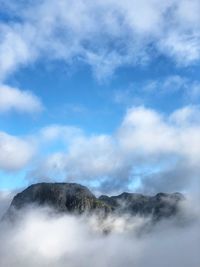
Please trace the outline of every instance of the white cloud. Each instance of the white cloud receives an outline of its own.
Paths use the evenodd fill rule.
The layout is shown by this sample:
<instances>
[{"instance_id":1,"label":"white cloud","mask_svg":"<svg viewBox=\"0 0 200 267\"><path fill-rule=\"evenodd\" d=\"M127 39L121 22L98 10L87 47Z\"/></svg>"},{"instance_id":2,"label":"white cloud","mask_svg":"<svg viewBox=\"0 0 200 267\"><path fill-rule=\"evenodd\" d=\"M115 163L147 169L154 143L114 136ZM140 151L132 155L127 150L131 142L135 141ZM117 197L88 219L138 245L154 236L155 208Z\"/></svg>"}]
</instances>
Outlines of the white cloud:
<instances>
[{"instance_id":1,"label":"white cloud","mask_svg":"<svg viewBox=\"0 0 200 267\"><path fill-rule=\"evenodd\" d=\"M8 13L11 5L10 13L15 14L17 19L8 23L2 22L0 26L1 30L0 61L0 70L2 79L8 75L13 71L23 65L44 57L51 60L62 59L68 64L72 64L77 61L80 61L90 65L98 78L101 78L112 74L116 68L126 65L144 64L153 57L152 49L149 53L150 45L160 54L171 57L176 62L185 66L198 62L200 58L200 39L199 14L200 6L198 0L193 0L189 1L185 0L170 0L164 1L152 0L132 1L128 0L122 1L106 0L93 2L80 0L73 3L69 0L56 1L54 0L36 1L34 4L29 2L25 4L24 9L22 4L10 0L7 5L10 7L4 10Z\"/></svg>"},{"instance_id":2,"label":"white cloud","mask_svg":"<svg viewBox=\"0 0 200 267\"><path fill-rule=\"evenodd\" d=\"M198 32L197 36L193 34L183 34L185 33L180 34L179 32L170 32L170 34L163 40L161 40L160 44L160 48L163 52L167 54L177 61L177 63L181 65L186 66L190 65L190 64L198 62L200 57L200 47L199 43L200 43L199 37L199 33Z\"/></svg>"},{"instance_id":3,"label":"white cloud","mask_svg":"<svg viewBox=\"0 0 200 267\"><path fill-rule=\"evenodd\" d=\"M20 89L4 85L0 85L0 113L2 112L15 111L32 113L41 111L43 108L43 106L39 98L29 91L25 91L19 90Z\"/></svg>"},{"instance_id":4,"label":"white cloud","mask_svg":"<svg viewBox=\"0 0 200 267\"><path fill-rule=\"evenodd\" d=\"M56 140L63 143L62 148L48 154L29 175L31 178L50 177L60 177L63 179L81 181L95 181L102 185L109 190L119 187L127 186L138 179L147 182L146 178L156 181L156 177L160 177L160 182L158 183L160 190L171 191L182 190L195 181L200 171L199 167L200 161L200 146L199 142L200 128L200 122L198 118L199 108L194 106L188 106L181 109L177 110L167 116L150 109L143 107L135 107L128 110L121 124L116 131L111 135L95 135L87 136L84 132L80 130L62 126L57 126L48 127L41 131L43 137L47 142L49 149L51 146L51 142ZM43 148L44 141L39 145ZM167 187L166 180L170 181Z\"/></svg>"},{"instance_id":5,"label":"white cloud","mask_svg":"<svg viewBox=\"0 0 200 267\"><path fill-rule=\"evenodd\" d=\"M200 146L199 142L200 130L200 124L199 115L200 111L198 106L187 106L168 115L161 114L157 111L140 106L128 109L124 118L116 131L112 134L100 134L88 135L82 130L73 126L52 125L44 128L30 137L15 137L3 132L0 133L0 169L6 171L15 171L20 170L27 166L30 167L27 175L31 180L49 178L64 180L90 183L102 190L114 191L120 188L127 189L130 185L136 183L138 189L145 190L149 185L149 191L172 191L187 190L197 182L200 171Z\"/></svg>"},{"instance_id":6,"label":"white cloud","mask_svg":"<svg viewBox=\"0 0 200 267\"><path fill-rule=\"evenodd\" d=\"M78 137L83 133L80 128L70 126L52 125L42 128L39 134L41 139L45 142L47 142L57 140L59 139L68 141Z\"/></svg>"},{"instance_id":7,"label":"white cloud","mask_svg":"<svg viewBox=\"0 0 200 267\"><path fill-rule=\"evenodd\" d=\"M188 126L188 123L191 127L191 125L195 126L196 124L199 125L200 123L200 111L199 107L195 106L186 106L181 109L177 110L171 114L170 119L173 122L179 125L186 126Z\"/></svg>"},{"instance_id":8,"label":"white cloud","mask_svg":"<svg viewBox=\"0 0 200 267\"><path fill-rule=\"evenodd\" d=\"M10 223L8 222L0 223L0 235L1 239L0 250L0 262L2 266L9 267L45 267L49 266L54 267L62 267L66 266L75 267L81 266L86 267L90 267L94 266L98 267L113 266L118 267L125 266L129 267L133 266L147 267L164 267L171 266L182 267L186 266L199 267L199 217L198 215L188 217L193 220L193 223L185 223L187 217L182 217L181 226L170 221L157 224L151 231L144 233L142 230L147 218L124 218L116 217L105 220L94 217L79 217L67 215L59 215L44 209L33 208L21 215L19 221ZM104 236L99 230L103 223L114 230L109 234Z\"/></svg>"},{"instance_id":9,"label":"white cloud","mask_svg":"<svg viewBox=\"0 0 200 267\"><path fill-rule=\"evenodd\" d=\"M0 26L0 38L1 42L0 49L0 53L1 57L0 62L0 78L2 79L7 75L11 73L16 70L16 68L22 64L23 63L29 63L30 60L34 58L34 52L31 48L31 43L35 37L33 33L32 35L33 27L30 25L21 25L17 23L12 24L12 25L1 23Z\"/></svg>"},{"instance_id":10,"label":"white cloud","mask_svg":"<svg viewBox=\"0 0 200 267\"><path fill-rule=\"evenodd\" d=\"M35 148L33 144L27 140L13 136L6 134L8 133L0 132L0 169L6 171L16 171L22 168L23 168L29 163L33 156L35 152Z\"/></svg>"},{"instance_id":11,"label":"white cloud","mask_svg":"<svg viewBox=\"0 0 200 267\"><path fill-rule=\"evenodd\" d=\"M2 217L6 212L7 210L8 209L14 195L14 192L6 191L0 191L0 221Z\"/></svg>"},{"instance_id":12,"label":"white cloud","mask_svg":"<svg viewBox=\"0 0 200 267\"><path fill-rule=\"evenodd\" d=\"M129 109L121 127L119 130L119 140L124 148L134 154L142 154L148 157L158 157L173 156L179 157L189 163L187 164L193 164L197 166L200 162L200 146L198 141L198 137L200 133L200 123L197 117L198 108L190 106L176 111L168 116L165 116L153 110L142 107Z\"/></svg>"},{"instance_id":13,"label":"white cloud","mask_svg":"<svg viewBox=\"0 0 200 267\"><path fill-rule=\"evenodd\" d=\"M183 105L198 105L200 97L200 84L198 80L191 78L186 77L188 76L172 75L167 76L156 79L150 79L145 81L135 82L130 83L127 88L121 88L117 90L114 90L114 94L112 96L112 100L117 104L123 105L129 107L134 105L139 106L137 105L156 106L160 106L159 102L163 103L164 99L165 99L166 106L170 106L167 103L170 101L170 104L178 106ZM177 100L175 102L170 99L173 98Z\"/></svg>"}]
</instances>

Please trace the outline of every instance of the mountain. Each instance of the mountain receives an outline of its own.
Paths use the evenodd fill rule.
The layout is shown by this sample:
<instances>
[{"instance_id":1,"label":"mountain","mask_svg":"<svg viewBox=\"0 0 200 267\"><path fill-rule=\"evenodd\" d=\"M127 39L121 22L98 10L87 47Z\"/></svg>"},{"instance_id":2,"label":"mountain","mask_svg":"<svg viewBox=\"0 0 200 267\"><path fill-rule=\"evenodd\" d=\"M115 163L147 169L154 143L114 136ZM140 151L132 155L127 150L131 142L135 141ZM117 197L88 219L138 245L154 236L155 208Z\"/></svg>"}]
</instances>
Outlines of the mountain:
<instances>
[{"instance_id":1,"label":"mountain","mask_svg":"<svg viewBox=\"0 0 200 267\"><path fill-rule=\"evenodd\" d=\"M125 214L147 216L151 216L157 220L175 215L179 210L179 204L184 198L182 194L178 193L174 193L170 194L160 193L154 196L146 196L141 194L129 193L125 192L116 196L109 196L103 195L98 198L86 187L75 183L37 183L39 184L34 184L15 196L12 201L8 213L9 215L15 210L20 210L25 207L30 205L49 206L53 208L58 212L74 213L79 214L86 212L91 213L95 212L105 214Z\"/></svg>"},{"instance_id":2,"label":"mountain","mask_svg":"<svg viewBox=\"0 0 200 267\"><path fill-rule=\"evenodd\" d=\"M109 212L110 207L102 201L99 201L91 192L87 187L78 184L72 183L39 183L30 186L22 192L17 194L13 199L11 204L11 208L20 209L28 205L32 204L36 204L40 206L44 206L47 205L53 208L57 211L62 212L72 212L81 213L85 212L98 211Z\"/></svg>"},{"instance_id":3,"label":"mountain","mask_svg":"<svg viewBox=\"0 0 200 267\"><path fill-rule=\"evenodd\" d=\"M184 199L183 195L179 193L166 194L164 193L159 193L154 196L146 196L141 194L131 193L127 193L125 192L117 196L110 196L112 197L105 196L101 196L99 199L108 205L112 210L116 210L117 212L122 214L127 213L133 215L151 216L155 219L159 219L169 217L176 214L179 210L179 205L180 201Z\"/></svg>"}]
</instances>

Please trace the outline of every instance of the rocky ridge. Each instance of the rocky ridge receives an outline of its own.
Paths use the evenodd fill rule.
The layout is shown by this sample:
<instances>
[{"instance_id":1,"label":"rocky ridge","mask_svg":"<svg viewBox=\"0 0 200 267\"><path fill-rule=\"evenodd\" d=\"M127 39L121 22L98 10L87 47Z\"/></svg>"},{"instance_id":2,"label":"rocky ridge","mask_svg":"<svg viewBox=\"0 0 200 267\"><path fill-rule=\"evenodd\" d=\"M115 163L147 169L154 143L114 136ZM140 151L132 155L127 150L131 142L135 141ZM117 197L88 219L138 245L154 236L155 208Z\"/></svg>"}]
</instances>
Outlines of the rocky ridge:
<instances>
[{"instance_id":1,"label":"rocky ridge","mask_svg":"<svg viewBox=\"0 0 200 267\"><path fill-rule=\"evenodd\" d=\"M151 216L156 220L173 216L179 212L179 204L184 198L183 194L177 193L167 194L163 193L159 193L154 196L147 196L140 194L125 192L116 196L109 196L103 195L98 198L86 187L75 183L39 183L32 185L14 197L10 206L8 213L12 212L12 210L20 210L29 205L50 206L58 212L75 213L75 214L90 213L115 214L123 215L124 214L146 216Z\"/></svg>"}]
</instances>

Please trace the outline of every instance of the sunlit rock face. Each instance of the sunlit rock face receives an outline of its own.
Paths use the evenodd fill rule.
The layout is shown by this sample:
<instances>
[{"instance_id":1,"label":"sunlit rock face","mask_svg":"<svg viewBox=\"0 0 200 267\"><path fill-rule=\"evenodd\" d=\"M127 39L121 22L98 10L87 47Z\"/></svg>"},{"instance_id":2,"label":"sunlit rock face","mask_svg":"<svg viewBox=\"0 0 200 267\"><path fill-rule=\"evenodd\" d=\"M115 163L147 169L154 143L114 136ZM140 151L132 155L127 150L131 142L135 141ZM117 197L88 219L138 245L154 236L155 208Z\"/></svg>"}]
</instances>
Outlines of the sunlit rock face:
<instances>
[{"instance_id":1,"label":"sunlit rock face","mask_svg":"<svg viewBox=\"0 0 200 267\"><path fill-rule=\"evenodd\" d=\"M182 194L178 193L169 194L161 193L154 196L146 196L141 194L129 193L125 192L117 196L110 196L103 195L98 198L86 187L75 183L40 183L32 185L14 197L9 210L9 214L13 210L19 210L29 205L49 206L60 212L81 214L86 212L90 213L115 214L119 214L121 215L126 214L130 215L151 216L155 219L160 219L173 216L179 212L179 204L184 198Z\"/></svg>"}]
</instances>

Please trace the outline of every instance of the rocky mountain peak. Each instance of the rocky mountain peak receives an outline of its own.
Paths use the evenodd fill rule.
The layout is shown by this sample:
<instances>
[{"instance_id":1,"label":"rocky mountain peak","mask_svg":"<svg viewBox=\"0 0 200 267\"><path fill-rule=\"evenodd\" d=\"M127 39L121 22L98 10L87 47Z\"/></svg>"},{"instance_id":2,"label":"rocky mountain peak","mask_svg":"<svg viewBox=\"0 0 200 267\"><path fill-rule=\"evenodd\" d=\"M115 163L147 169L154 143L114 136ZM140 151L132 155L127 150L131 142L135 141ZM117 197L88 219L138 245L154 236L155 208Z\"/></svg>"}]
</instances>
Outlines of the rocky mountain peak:
<instances>
[{"instance_id":1,"label":"rocky mountain peak","mask_svg":"<svg viewBox=\"0 0 200 267\"><path fill-rule=\"evenodd\" d=\"M12 210L19 210L29 205L50 206L59 212L63 212L81 214L85 212L100 212L104 214L123 214L147 216L151 216L156 219L166 218L176 214L178 211L180 201L184 199L183 195L179 193L168 194L164 193L159 193L154 196L146 196L141 194L125 192L116 196L109 196L103 195L98 198L86 187L75 183L40 183L32 185L14 197L10 207L9 212Z\"/></svg>"}]
</instances>

